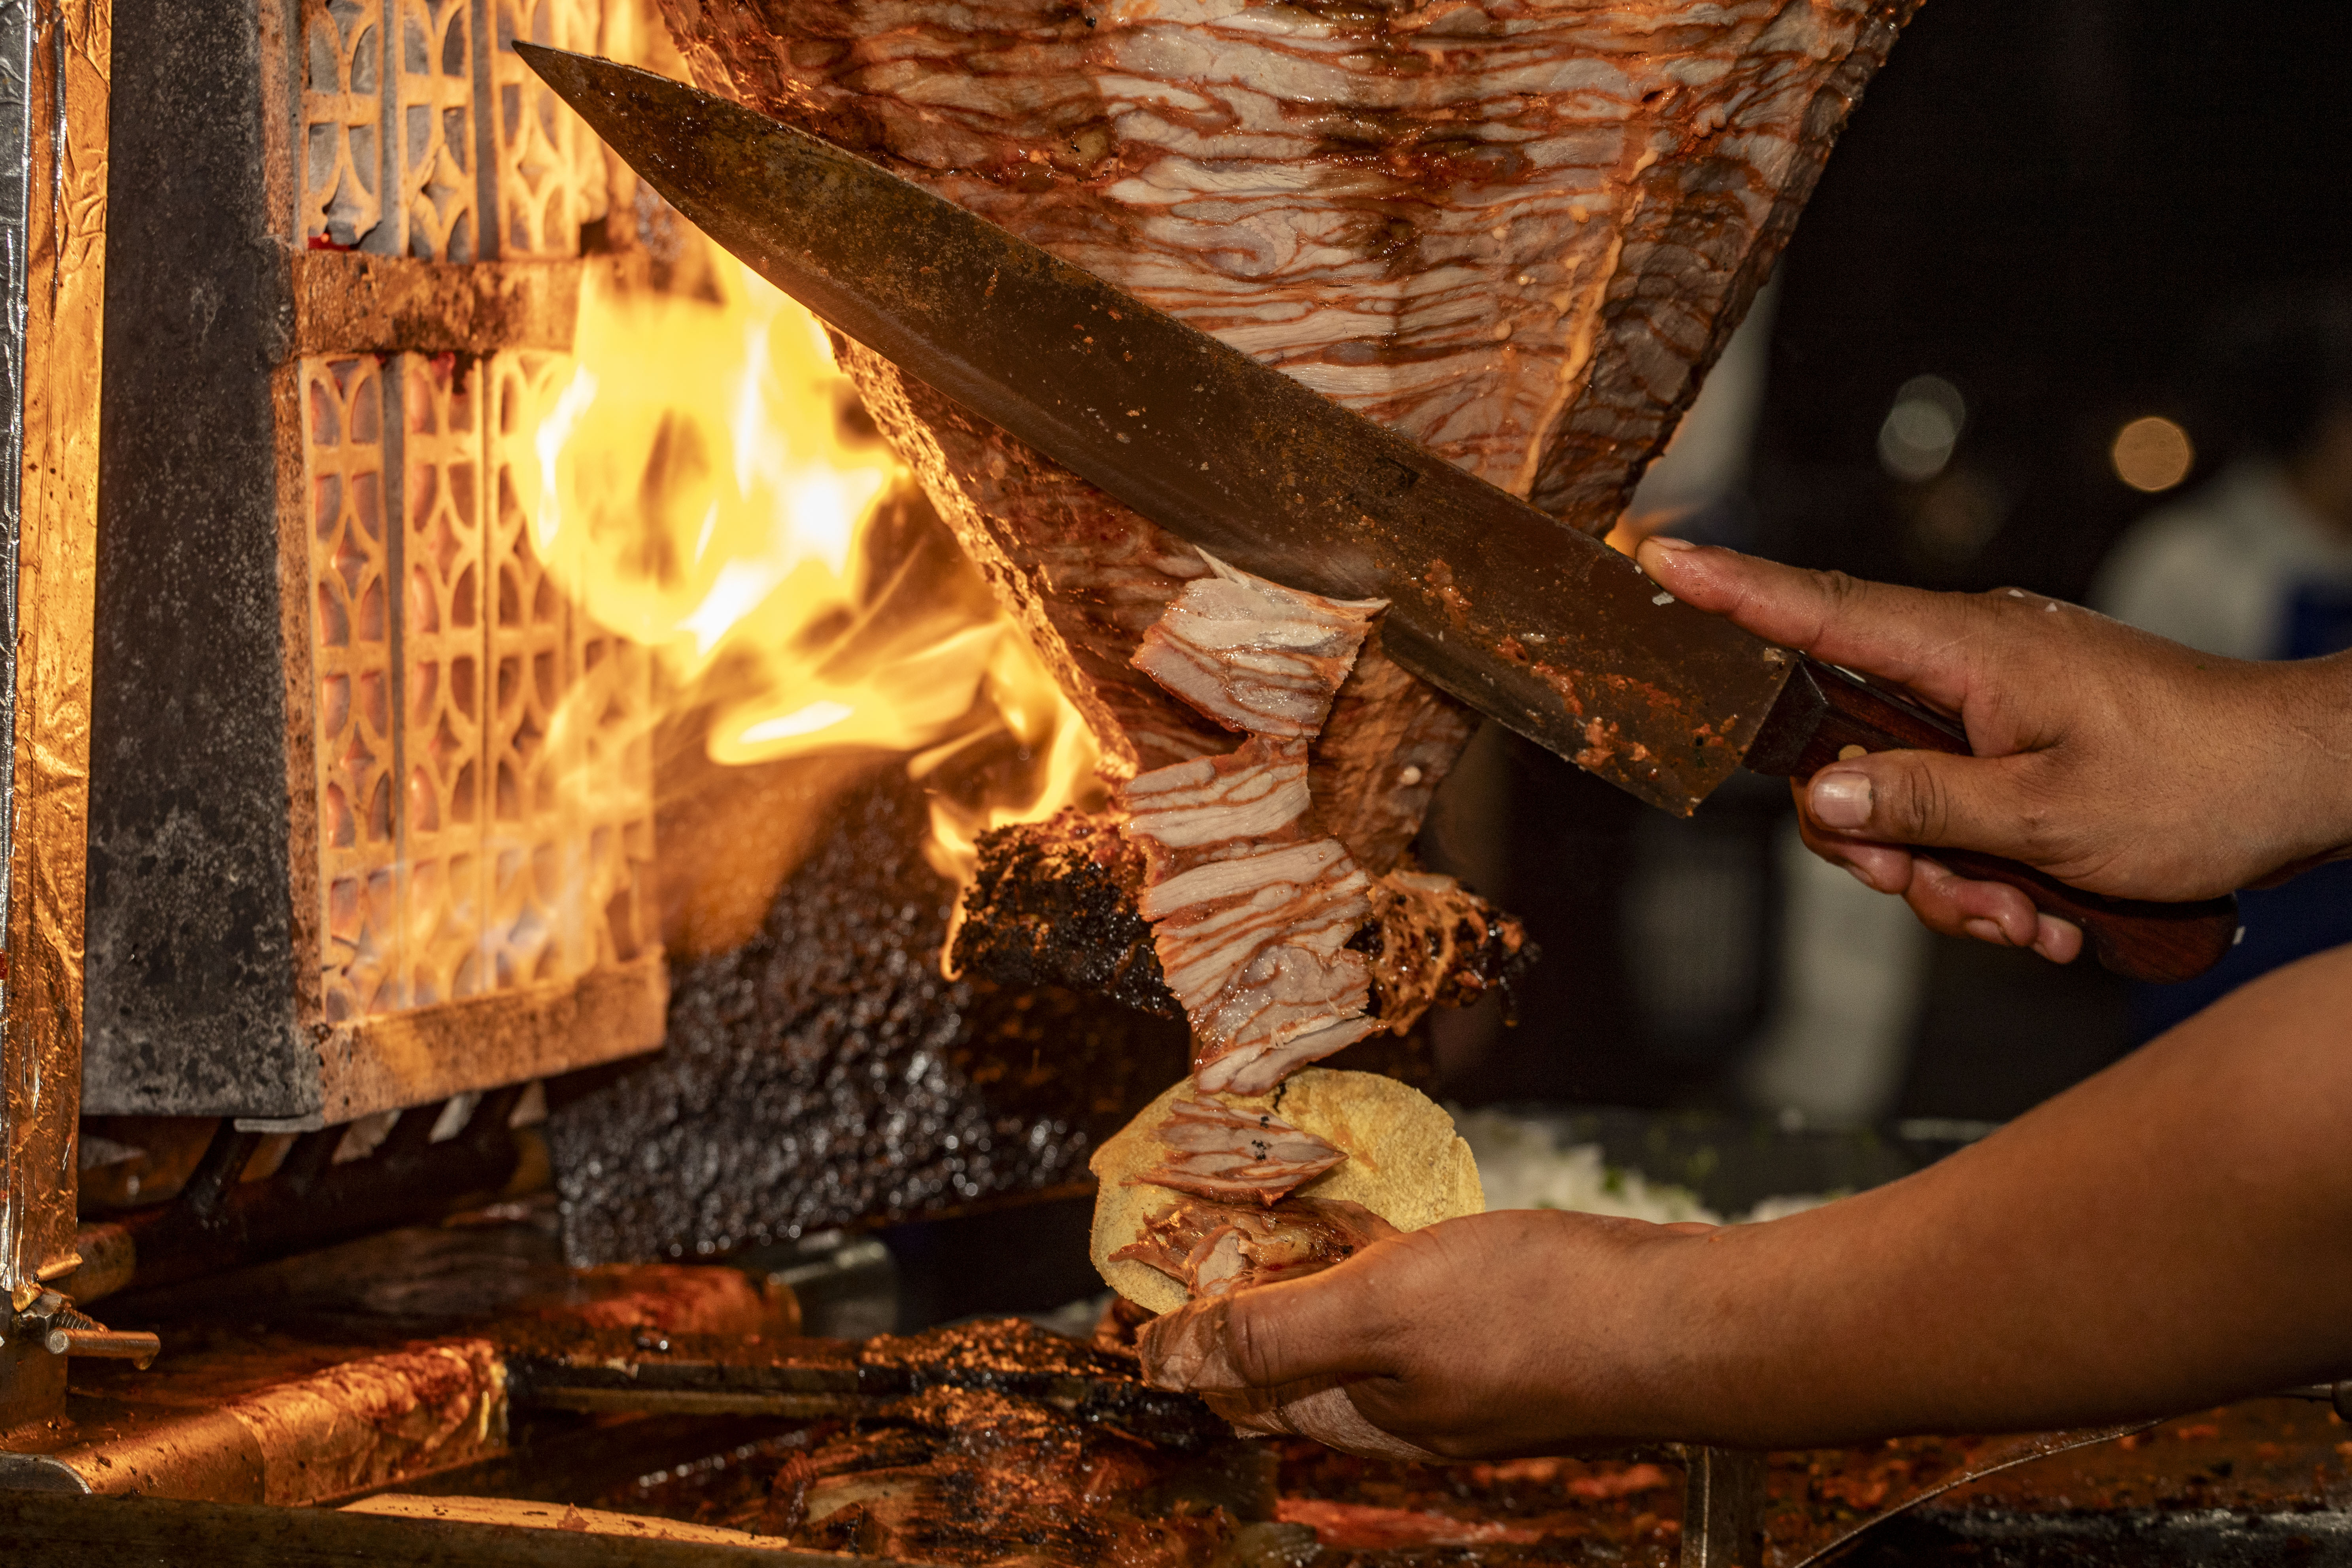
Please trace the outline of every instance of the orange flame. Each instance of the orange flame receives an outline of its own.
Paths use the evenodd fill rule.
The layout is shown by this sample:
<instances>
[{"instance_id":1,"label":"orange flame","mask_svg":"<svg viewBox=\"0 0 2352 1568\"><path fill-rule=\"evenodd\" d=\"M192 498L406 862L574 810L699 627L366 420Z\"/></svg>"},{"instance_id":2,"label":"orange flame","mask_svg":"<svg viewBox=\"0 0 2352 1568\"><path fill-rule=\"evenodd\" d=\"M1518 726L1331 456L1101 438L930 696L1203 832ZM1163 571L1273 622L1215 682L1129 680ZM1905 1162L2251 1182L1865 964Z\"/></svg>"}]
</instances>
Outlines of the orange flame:
<instances>
[{"instance_id":1,"label":"orange flame","mask_svg":"<svg viewBox=\"0 0 2352 1568\"><path fill-rule=\"evenodd\" d=\"M878 437L842 416L858 405L814 317L735 260L712 248L709 299L628 288L594 275L584 287L572 379L539 426L535 543L591 617L655 652L673 712L709 708L708 755L738 764L857 749L908 752L909 774L931 792L931 865L959 882L971 874L978 834L1002 823L1040 819L1097 790L1093 739L1024 637L964 569L962 588L903 574L879 585L859 582L861 536L908 476Z\"/></svg>"}]
</instances>

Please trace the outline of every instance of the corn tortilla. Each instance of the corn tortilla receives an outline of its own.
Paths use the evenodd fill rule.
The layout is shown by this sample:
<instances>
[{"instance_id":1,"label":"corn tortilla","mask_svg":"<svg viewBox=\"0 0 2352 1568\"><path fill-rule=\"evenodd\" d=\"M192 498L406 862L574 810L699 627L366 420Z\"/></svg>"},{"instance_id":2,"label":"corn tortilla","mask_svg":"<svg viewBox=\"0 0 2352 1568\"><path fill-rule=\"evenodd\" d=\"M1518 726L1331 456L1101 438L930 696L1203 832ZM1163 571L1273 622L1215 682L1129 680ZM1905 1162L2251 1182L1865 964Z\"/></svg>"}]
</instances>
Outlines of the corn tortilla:
<instances>
[{"instance_id":1,"label":"corn tortilla","mask_svg":"<svg viewBox=\"0 0 2352 1568\"><path fill-rule=\"evenodd\" d=\"M1302 1195L1359 1203L1401 1230L1412 1231L1444 1219L1484 1211L1483 1194L1470 1150L1444 1110L1411 1087L1379 1074L1308 1067L1263 1095L1202 1095L1187 1078L1167 1090L1097 1151L1089 1163L1099 1183L1091 1238L1091 1258L1108 1283L1123 1297L1152 1311L1171 1311L1188 1299L1181 1284L1147 1265L1109 1256L1139 1238L1146 1217L1184 1194L1133 1178L1160 1163L1165 1154L1157 1131L1179 1099L1213 1100L1252 1113L1267 1110L1348 1153L1346 1161L1296 1191Z\"/></svg>"}]
</instances>

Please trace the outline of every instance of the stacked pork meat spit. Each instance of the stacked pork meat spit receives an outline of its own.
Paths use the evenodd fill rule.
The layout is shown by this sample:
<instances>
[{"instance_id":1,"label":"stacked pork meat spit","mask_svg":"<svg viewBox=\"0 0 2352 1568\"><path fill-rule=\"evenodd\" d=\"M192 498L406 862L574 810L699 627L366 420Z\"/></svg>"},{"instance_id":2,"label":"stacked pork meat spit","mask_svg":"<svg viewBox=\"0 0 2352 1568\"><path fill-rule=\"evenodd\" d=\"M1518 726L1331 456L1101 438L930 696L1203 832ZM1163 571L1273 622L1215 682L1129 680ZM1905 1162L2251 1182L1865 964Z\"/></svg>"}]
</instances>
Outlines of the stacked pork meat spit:
<instances>
[{"instance_id":1,"label":"stacked pork meat spit","mask_svg":"<svg viewBox=\"0 0 2352 1568\"><path fill-rule=\"evenodd\" d=\"M864 153L1594 532L1611 525L1767 274L1849 110L1916 0L662 0L699 83ZM1122 802L1111 814L1008 831L989 846L955 956L992 978L1084 984L1193 1020L1203 1087L1260 1086L1376 1028L1404 1029L1432 1004L1476 1000L1525 953L1516 923L1405 858L1432 795L1472 732L1467 714L1381 655L1375 605L1339 605L1244 580L857 346L844 353L874 411L1090 725Z\"/></svg>"},{"instance_id":2,"label":"stacked pork meat spit","mask_svg":"<svg viewBox=\"0 0 2352 1568\"><path fill-rule=\"evenodd\" d=\"M1610 527L1771 268L1836 133L1916 0L661 0L700 83L868 155L1594 533ZM1336 603L1234 573L852 342L840 351L874 411L1095 733L1115 803L991 839L953 956L991 977L1079 984L1189 1017L1195 1040L1189 1109L1165 1121L1160 1182L1187 1199L1135 1238L1135 1254L1192 1285L1235 1279L1235 1255L1275 1251L1232 1215L1311 1202L1295 1190L1342 1155L1273 1117L1265 1091L1353 1041L1489 992L1528 952L1515 921L1407 858L1424 810L1472 731L1467 714L1382 655L1379 603ZM1378 1235L1344 1213L1300 1227L1281 1268L1317 1266Z\"/></svg>"}]
</instances>

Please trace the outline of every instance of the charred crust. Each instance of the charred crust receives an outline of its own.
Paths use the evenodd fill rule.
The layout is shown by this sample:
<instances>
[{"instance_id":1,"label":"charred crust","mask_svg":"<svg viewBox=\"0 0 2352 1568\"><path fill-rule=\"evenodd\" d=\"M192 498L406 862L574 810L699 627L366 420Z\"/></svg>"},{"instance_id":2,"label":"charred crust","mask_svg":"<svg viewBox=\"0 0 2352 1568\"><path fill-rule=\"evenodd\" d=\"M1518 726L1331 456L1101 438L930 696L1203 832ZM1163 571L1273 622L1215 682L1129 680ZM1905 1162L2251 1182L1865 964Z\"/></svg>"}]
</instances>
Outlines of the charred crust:
<instances>
[{"instance_id":1,"label":"charred crust","mask_svg":"<svg viewBox=\"0 0 2352 1568\"><path fill-rule=\"evenodd\" d=\"M1501 993L1508 1008L1512 988L1540 954L1517 920L1457 885L1409 874L1374 883L1374 918L1347 945L1367 956L1371 972L1370 1013L1397 1029L1408 1026L1432 1006L1464 1007L1475 1005L1491 992Z\"/></svg>"},{"instance_id":2,"label":"charred crust","mask_svg":"<svg viewBox=\"0 0 2352 1568\"><path fill-rule=\"evenodd\" d=\"M1182 1017L1181 1008L1165 983L1149 926L1136 907L1145 871L1141 852L1121 836L1114 821L1067 808L1045 823L1010 825L981 836L976 876L964 899L962 921L950 955L958 972L1012 986L1059 985L1099 995L1141 1012L1170 1018Z\"/></svg>"}]
</instances>

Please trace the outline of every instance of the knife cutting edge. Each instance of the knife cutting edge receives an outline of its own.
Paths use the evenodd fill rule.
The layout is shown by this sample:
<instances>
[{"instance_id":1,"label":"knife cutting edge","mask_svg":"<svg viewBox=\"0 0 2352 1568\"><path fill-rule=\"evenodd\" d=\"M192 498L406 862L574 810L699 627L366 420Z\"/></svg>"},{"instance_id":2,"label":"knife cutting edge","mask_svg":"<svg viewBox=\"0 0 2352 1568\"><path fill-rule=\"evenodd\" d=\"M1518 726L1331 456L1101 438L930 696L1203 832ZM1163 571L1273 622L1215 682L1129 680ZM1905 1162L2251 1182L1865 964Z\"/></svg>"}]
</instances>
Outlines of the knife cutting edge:
<instances>
[{"instance_id":1,"label":"knife cutting edge","mask_svg":"<svg viewBox=\"0 0 2352 1568\"><path fill-rule=\"evenodd\" d=\"M1399 664L1468 705L1652 805L1685 816L1743 762L1757 772L1803 777L1843 753L1916 746L1969 754L1965 735L1915 702L1754 637L1664 593L1627 557L1233 348L872 163L740 105L633 67L518 42L530 67L665 198L723 247L835 327L1176 534L1248 573L1331 597L1387 599L1382 646ZM2105 966L2137 979L2186 979L2218 962L2238 931L2233 899L2166 905L2088 895L2013 862L1939 848L1933 856L1964 875L2017 885L2043 910L2078 922Z\"/></svg>"}]
</instances>

